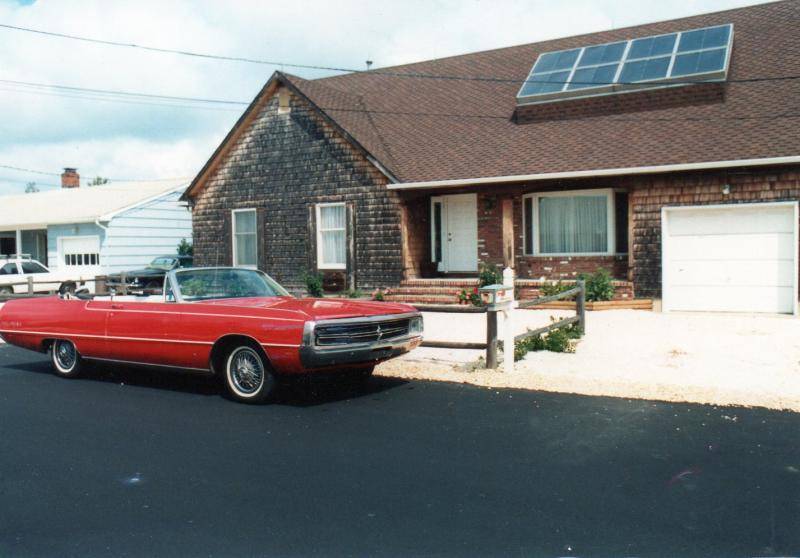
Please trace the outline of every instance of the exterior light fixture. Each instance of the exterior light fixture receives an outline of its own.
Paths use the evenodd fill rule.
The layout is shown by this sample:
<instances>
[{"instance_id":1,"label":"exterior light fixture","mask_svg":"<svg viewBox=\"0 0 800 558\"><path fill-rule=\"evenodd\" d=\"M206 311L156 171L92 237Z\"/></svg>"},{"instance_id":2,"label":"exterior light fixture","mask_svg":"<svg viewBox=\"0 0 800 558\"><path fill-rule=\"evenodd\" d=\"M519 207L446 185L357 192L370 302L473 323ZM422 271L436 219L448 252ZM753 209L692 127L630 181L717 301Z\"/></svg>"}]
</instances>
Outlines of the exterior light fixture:
<instances>
[{"instance_id":1,"label":"exterior light fixture","mask_svg":"<svg viewBox=\"0 0 800 558\"><path fill-rule=\"evenodd\" d=\"M729 184L724 184L721 189L723 195L729 195L731 191L731 188Z\"/></svg>"}]
</instances>

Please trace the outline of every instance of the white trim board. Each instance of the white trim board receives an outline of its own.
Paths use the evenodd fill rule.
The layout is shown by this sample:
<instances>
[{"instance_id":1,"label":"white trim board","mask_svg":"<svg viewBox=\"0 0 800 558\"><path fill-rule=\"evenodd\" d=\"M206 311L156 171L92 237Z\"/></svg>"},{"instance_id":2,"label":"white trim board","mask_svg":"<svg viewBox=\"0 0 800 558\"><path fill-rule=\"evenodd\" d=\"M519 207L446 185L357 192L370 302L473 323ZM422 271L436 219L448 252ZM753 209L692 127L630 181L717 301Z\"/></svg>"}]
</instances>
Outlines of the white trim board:
<instances>
[{"instance_id":1,"label":"white trim board","mask_svg":"<svg viewBox=\"0 0 800 558\"><path fill-rule=\"evenodd\" d=\"M386 185L389 190L460 187L474 185L486 185L559 179L652 174L687 171L720 169L734 167L764 166L800 163L800 155L793 156L719 161L678 164L570 171L521 175L514 175L418 182L396 183Z\"/></svg>"}]
</instances>

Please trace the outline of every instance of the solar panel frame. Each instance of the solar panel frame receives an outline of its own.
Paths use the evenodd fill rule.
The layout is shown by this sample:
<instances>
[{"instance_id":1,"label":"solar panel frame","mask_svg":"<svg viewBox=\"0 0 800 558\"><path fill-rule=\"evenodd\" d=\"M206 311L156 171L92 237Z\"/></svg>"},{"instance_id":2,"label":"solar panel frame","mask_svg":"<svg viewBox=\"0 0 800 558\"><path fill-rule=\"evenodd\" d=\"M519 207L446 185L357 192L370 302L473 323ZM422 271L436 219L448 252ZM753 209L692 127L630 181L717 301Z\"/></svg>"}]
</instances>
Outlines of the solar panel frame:
<instances>
[{"instance_id":1,"label":"solar panel frame","mask_svg":"<svg viewBox=\"0 0 800 558\"><path fill-rule=\"evenodd\" d=\"M519 105L627 92L648 89L681 85L688 81L694 82L723 81L727 76L731 58L734 34L734 24L729 23L700 28L614 41L540 53L517 94L517 101ZM530 83L535 83L537 77L545 78L553 71L535 72L536 66L542 57L571 52L579 51L569 71L569 75L561 88L542 93L524 92ZM698 53L703 53L725 49L723 64L721 68L678 75L673 75L676 59L680 56ZM621 77L624 72L625 64L631 61L642 61L658 59L669 57L669 63L665 76L639 80L634 82L622 82ZM701 48L679 51L683 34L706 32L721 28L727 28L727 41L721 45L713 44L704 46L705 34L701 40ZM606 83L573 85L573 78L577 72L617 63L616 73L612 82ZM671 52L647 56L630 56L634 42L657 38L675 36ZM619 44L626 43L621 59L616 62L603 62L584 66L580 65L587 50ZM567 72L566 67L555 72ZM536 89L535 85L527 89Z\"/></svg>"}]
</instances>

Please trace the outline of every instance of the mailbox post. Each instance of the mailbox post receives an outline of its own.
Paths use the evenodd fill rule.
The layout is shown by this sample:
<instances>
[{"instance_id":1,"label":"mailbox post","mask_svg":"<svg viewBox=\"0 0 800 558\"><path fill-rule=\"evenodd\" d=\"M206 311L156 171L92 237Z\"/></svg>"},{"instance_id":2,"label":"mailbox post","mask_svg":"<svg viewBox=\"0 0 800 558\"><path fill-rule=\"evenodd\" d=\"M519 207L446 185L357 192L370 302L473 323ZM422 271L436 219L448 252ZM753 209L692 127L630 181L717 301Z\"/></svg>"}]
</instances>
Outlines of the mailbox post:
<instances>
[{"instance_id":1,"label":"mailbox post","mask_svg":"<svg viewBox=\"0 0 800 558\"><path fill-rule=\"evenodd\" d=\"M490 369L497 369L498 328L498 312L503 312L505 317L504 323L505 327L504 342L505 361L503 369L507 372L513 371L513 354L514 350L513 327L511 313L513 305L514 295L513 287L500 284L496 284L483 287L479 289L482 300L487 306L487 333L486 366Z\"/></svg>"}]
</instances>

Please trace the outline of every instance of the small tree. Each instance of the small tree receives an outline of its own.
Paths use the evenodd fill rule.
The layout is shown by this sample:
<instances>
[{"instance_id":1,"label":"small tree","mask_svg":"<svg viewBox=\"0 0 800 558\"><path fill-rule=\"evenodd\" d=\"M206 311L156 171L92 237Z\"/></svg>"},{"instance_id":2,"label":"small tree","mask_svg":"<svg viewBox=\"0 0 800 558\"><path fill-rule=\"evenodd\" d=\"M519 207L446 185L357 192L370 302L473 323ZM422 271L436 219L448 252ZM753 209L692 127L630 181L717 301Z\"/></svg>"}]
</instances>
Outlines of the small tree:
<instances>
[{"instance_id":1,"label":"small tree","mask_svg":"<svg viewBox=\"0 0 800 558\"><path fill-rule=\"evenodd\" d=\"M35 182L28 182L25 189L25 193L34 193L39 192L39 188L37 187Z\"/></svg>"},{"instance_id":2,"label":"small tree","mask_svg":"<svg viewBox=\"0 0 800 558\"><path fill-rule=\"evenodd\" d=\"M184 237L180 242L177 248L178 255L185 256L193 256L193 243L188 241Z\"/></svg>"},{"instance_id":3,"label":"small tree","mask_svg":"<svg viewBox=\"0 0 800 558\"><path fill-rule=\"evenodd\" d=\"M108 184L111 181L107 178L101 177L97 176L91 180L88 184L88 186L96 186Z\"/></svg>"}]
</instances>

